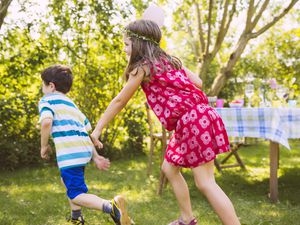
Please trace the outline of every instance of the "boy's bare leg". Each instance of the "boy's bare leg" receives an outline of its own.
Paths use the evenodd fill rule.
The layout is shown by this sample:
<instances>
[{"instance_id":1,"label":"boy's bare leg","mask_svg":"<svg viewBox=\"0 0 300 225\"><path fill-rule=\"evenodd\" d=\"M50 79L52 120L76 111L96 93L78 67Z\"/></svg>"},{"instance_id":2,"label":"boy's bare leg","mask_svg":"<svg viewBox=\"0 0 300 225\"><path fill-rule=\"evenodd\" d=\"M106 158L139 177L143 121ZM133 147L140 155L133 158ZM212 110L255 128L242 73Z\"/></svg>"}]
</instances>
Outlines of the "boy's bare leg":
<instances>
[{"instance_id":1,"label":"boy's bare leg","mask_svg":"<svg viewBox=\"0 0 300 225\"><path fill-rule=\"evenodd\" d=\"M78 205L73 203L71 199L68 198L69 203L72 211L80 210L82 208Z\"/></svg>"},{"instance_id":2,"label":"boy's bare leg","mask_svg":"<svg viewBox=\"0 0 300 225\"><path fill-rule=\"evenodd\" d=\"M103 203L107 201L93 194L86 194L84 193L77 196L73 199L71 200L74 205L77 205L89 208L100 210L102 211L103 207Z\"/></svg>"},{"instance_id":3,"label":"boy's bare leg","mask_svg":"<svg viewBox=\"0 0 300 225\"><path fill-rule=\"evenodd\" d=\"M110 214L116 224L125 225L129 225L131 224L131 220L127 213L125 199L121 196L116 196L112 202L113 211ZM78 205L92 209L103 210L103 206L107 201L95 195L91 194L85 194L83 193L72 199L72 202ZM117 210L117 215L116 213Z\"/></svg>"}]
</instances>

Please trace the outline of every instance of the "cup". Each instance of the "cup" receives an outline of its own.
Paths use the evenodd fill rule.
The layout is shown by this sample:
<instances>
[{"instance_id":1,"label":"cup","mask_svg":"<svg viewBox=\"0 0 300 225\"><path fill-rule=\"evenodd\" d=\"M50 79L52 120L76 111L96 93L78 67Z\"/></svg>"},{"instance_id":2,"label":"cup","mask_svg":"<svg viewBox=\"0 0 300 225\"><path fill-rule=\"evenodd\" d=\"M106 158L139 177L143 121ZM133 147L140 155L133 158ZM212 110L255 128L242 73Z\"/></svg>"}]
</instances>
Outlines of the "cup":
<instances>
[{"instance_id":1,"label":"cup","mask_svg":"<svg viewBox=\"0 0 300 225\"><path fill-rule=\"evenodd\" d=\"M216 102L216 108L223 108L224 103L224 99L217 99Z\"/></svg>"}]
</instances>

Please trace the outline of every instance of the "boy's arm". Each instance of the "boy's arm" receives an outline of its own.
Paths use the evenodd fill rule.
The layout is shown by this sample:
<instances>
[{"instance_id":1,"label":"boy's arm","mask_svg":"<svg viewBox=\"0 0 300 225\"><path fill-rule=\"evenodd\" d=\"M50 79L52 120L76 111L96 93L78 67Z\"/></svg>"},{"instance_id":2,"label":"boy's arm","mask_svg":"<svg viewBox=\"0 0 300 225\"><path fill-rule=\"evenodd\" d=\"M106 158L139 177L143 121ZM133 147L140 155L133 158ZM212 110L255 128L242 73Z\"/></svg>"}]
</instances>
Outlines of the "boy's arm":
<instances>
[{"instance_id":1,"label":"boy's arm","mask_svg":"<svg viewBox=\"0 0 300 225\"><path fill-rule=\"evenodd\" d=\"M51 150L51 148L49 144L48 143L50 137L52 126L52 122L54 121L50 118L46 118L41 121L41 154L41 158L45 159L49 159L49 155L48 154Z\"/></svg>"},{"instance_id":2,"label":"boy's arm","mask_svg":"<svg viewBox=\"0 0 300 225\"><path fill-rule=\"evenodd\" d=\"M140 85L143 80L144 76L144 70L140 67L135 75L130 75L128 81L120 92L111 102L107 108L103 115L98 122L96 127L90 136L95 146L101 148L102 144L98 139L103 129L121 110L125 107L127 103L134 94Z\"/></svg>"},{"instance_id":3,"label":"boy's arm","mask_svg":"<svg viewBox=\"0 0 300 225\"><path fill-rule=\"evenodd\" d=\"M93 154L92 158L94 162L95 163L97 168L100 170L106 170L110 167L110 163L109 159L104 158L104 157L99 155L95 148L93 150Z\"/></svg>"},{"instance_id":4,"label":"boy's arm","mask_svg":"<svg viewBox=\"0 0 300 225\"><path fill-rule=\"evenodd\" d=\"M188 69L184 67L183 68L187 75L189 79L193 82L196 87L201 88L202 88L202 80L195 74Z\"/></svg>"}]
</instances>

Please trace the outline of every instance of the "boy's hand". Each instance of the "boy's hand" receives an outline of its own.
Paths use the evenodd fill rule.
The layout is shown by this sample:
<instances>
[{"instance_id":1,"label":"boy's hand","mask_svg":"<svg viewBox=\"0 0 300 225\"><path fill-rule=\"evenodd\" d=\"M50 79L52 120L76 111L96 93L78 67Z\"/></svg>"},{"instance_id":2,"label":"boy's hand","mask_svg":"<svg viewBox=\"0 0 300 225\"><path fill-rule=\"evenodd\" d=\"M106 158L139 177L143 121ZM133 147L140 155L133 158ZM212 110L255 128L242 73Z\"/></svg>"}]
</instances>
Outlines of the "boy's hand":
<instances>
[{"instance_id":1,"label":"boy's hand","mask_svg":"<svg viewBox=\"0 0 300 225\"><path fill-rule=\"evenodd\" d=\"M95 162L96 166L99 170L108 170L109 166L110 168L110 163L109 159L107 159L102 156L97 155L96 157L93 157L93 161Z\"/></svg>"},{"instance_id":2,"label":"boy's hand","mask_svg":"<svg viewBox=\"0 0 300 225\"><path fill-rule=\"evenodd\" d=\"M48 146L42 146L41 149L41 153L40 151L41 155L41 158L44 159L48 160L50 157L49 158L49 153L52 152L52 149L50 145L46 145Z\"/></svg>"},{"instance_id":3,"label":"boy's hand","mask_svg":"<svg viewBox=\"0 0 300 225\"><path fill-rule=\"evenodd\" d=\"M102 132L98 132L94 130L92 133L91 135L90 133L90 137L95 147L99 148L99 149L103 148L103 144L99 141L99 137L101 133Z\"/></svg>"}]
</instances>

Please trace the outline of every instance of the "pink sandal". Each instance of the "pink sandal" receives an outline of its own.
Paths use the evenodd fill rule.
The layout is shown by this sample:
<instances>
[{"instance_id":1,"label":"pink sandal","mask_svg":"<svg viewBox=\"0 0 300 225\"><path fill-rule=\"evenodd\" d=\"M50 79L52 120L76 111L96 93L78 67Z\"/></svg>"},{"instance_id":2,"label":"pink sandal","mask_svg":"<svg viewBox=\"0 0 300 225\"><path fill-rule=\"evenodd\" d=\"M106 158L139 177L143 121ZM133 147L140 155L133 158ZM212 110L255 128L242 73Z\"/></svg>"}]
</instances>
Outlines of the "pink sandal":
<instances>
[{"instance_id":1,"label":"pink sandal","mask_svg":"<svg viewBox=\"0 0 300 225\"><path fill-rule=\"evenodd\" d=\"M182 219L180 217L179 219L170 223L169 225L197 225L198 224L196 218L193 218L188 224L184 223Z\"/></svg>"}]
</instances>

